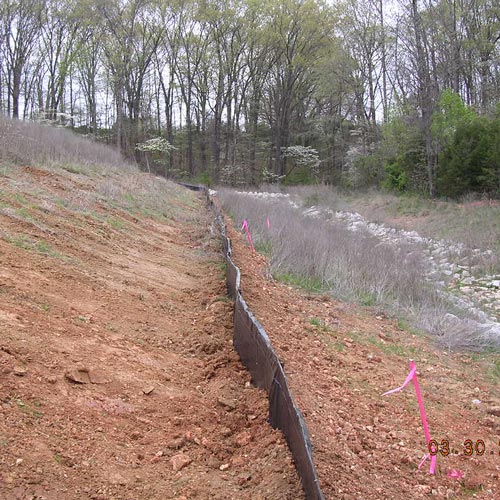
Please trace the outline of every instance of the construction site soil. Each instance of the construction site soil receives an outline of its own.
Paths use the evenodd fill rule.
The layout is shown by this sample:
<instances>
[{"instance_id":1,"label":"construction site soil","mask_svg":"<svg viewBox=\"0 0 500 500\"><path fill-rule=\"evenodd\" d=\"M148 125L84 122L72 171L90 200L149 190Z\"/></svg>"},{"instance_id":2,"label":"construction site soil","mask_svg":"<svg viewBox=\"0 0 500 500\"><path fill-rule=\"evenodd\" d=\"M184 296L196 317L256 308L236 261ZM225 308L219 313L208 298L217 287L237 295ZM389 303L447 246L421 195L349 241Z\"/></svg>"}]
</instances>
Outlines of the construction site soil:
<instances>
[{"instance_id":1,"label":"construction site soil","mask_svg":"<svg viewBox=\"0 0 500 500\"><path fill-rule=\"evenodd\" d=\"M212 218L203 201L177 187L169 187L164 205L177 204L177 218L143 216L88 197L85 207L74 201L98 190L101 181L81 174L19 167L0 179L2 209L0 215L0 499L83 499L186 499L190 498L303 499L300 483L283 437L267 423L268 404L264 393L250 386L250 377L232 349L232 306L226 295L223 262L218 235L213 231Z\"/></svg>"}]
</instances>

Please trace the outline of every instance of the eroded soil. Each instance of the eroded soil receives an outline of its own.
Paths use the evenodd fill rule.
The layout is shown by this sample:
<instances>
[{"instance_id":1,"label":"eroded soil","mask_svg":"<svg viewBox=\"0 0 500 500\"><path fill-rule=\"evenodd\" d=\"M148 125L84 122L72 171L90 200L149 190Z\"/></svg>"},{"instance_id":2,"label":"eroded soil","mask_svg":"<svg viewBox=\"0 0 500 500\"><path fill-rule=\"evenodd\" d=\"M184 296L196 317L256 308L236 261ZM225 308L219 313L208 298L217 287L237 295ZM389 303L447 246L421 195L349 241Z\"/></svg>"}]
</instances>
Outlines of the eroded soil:
<instances>
[{"instance_id":1,"label":"eroded soil","mask_svg":"<svg viewBox=\"0 0 500 500\"><path fill-rule=\"evenodd\" d=\"M264 394L251 386L249 376L231 347L232 307L226 296L220 243L202 199L158 179L146 180L139 174L89 174L29 168L9 169L0 180L0 499L63 499L185 499L189 498L284 499L303 498L300 483L281 434L267 424L268 405ZM138 192L148 197L147 185L157 185L155 207L140 206Z\"/></svg>"}]
</instances>

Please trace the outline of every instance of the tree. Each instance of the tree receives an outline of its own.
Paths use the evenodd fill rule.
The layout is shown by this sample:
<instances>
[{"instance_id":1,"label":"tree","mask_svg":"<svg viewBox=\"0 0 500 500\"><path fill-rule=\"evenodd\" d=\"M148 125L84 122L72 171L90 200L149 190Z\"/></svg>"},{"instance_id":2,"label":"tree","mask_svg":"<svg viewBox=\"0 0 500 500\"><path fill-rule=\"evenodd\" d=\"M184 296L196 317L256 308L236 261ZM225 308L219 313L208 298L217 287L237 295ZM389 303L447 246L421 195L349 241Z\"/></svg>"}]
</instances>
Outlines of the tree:
<instances>
[{"instance_id":1,"label":"tree","mask_svg":"<svg viewBox=\"0 0 500 500\"><path fill-rule=\"evenodd\" d=\"M31 55L42 26L42 14L44 6L42 0L4 0L0 8L2 27L2 41L1 45L3 66L7 82L7 114L19 119L20 113L20 100L22 89L22 82L23 73L30 60Z\"/></svg>"}]
</instances>

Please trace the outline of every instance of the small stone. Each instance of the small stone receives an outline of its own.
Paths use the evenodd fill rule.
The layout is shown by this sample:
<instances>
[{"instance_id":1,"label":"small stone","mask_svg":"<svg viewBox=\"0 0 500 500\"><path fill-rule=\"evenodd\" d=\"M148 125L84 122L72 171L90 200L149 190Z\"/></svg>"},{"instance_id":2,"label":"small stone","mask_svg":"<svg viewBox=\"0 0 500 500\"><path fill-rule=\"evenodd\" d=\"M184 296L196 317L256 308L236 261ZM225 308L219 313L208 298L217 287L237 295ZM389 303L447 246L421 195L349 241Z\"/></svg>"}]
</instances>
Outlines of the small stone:
<instances>
[{"instance_id":1,"label":"small stone","mask_svg":"<svg viewBox=\"0 0 500 500\"><path fill-rule=\"evenodd\" d=\"M172 438L167 444L167 448L177 450L183 447L185 443L185 438L183 437Z\"/></svg>"},{"instance_id":2,"label":"small stone","mask_svg":"<svg viewBox=\"0 0 500 500\"><path fill-rule=\"evenodd\" d=\"M125 478L120 474L116 472L111 472L109 475L109 482L114 485L123 485L127 484L127 479Z\"/></svg>"},{"instance_id":3,"label":"small stone","mask_svg":"<svg viewBox=\"0 0 500 500\"><path fill-rule=\"evenodd\" d=\"M371 425L367 426L366 425L366 430L367 430L372 433L373 433L374 430L373 426L369 426Z\"/></svg>"},{"instance_id":4,"label":"small stone","mask_svg":"<svg viewBox=\"0 0 500 500\"><path fill-rule=\"evenodd\" d=\"M250 480L252 477L251 473L247 472L243 473L238 476L238 484L241 485L242 485Z\"/></svg>"},{"instance_id":5,"label":"small stone","mask_svg":"<svg viewBox=\"0 0 500 500\"><path fill-rule=\"evenodd\" d=\"M88 368L83 367L78 369L69 370L65 373L65 377L71 382L79 384L87 384L91 382Z\"/></svg>"},{"instance_id":6,"label":"small stone","mask_svg":"<svg viewBox=\"0 0 500 500\"><path fill-rule=\"evenodd\" d=\"M481 404L481 400L477 399L473 399L472 402L473 404L477 405Z\"/></svg>"},{"instance_id":7,"label":"small stone","mask_svg":"<svg viewBox=\"0 0 500 500\"><path fill-rule=\"evenodd\" d=\"M16 459L15 465L18 466L22 464L23 463L23 459L21 458L17 458L19 459Z\"/></svg>"},{"instance_id":8,"label":"small stone","mask_svg":"<svg viewBox=\"0 0 500 500\"><path fill-rule=\"evenodd\" d=\"M500 417L500 406L494 406L487 409L487 413L488 413L497 417Z\"/></svg>"},{"instance_id":9,"label":"small stone","mask_svg":"<svg viewBox=\"0 0 500 500\"><path fill-rule=\"evenodd\" d=\"M485 417L483 420L483 424L488 427L494 429L499 429L500 431L500 423L497 419L492 416L490 417Z\"/></svg>"},{"instance_id":10,"label":"small stone","mask_svg":"<svg viewBox=\"0 0 500 500\"><path fill-rule=\"evenodd\" d=\"M78 368L69 370L65 373L65 377L71 382L79 384L104 384L110 382L100 371L96 370L91 370L86 367L78 367Z\"/></svg>"},{"instance_id":11,"label":"small stone","mask_svg":"<svg viewBox=\"0 0 500 500\"><path fill-rule=\"evenodd\" d=\"M19 366L15 366L13 370L14 375L21 377L25 376L27 373L26 367L25 369L24 367L17 365Z\"/></svg>"},{"instance_id":12,"label":"small stone","mask_svg":"<svg viewBox=\"0 0 500 500\"><path fill-rule=\"evenodd\" d=\"M228 469L229 469L229 463L225 463L225 464L220 465L219 469L222 471L224 471Z\"/></svg>"},{"instance_id":13,"label":"small stone","mask_svg":"<svg viewBox=\"0 0 500 500\"><path fill-rule=\"evenodd\" d=\"M142 389L142 391L145 395L149 395L155 390L155 386L153 384Z\"/></svg>"},{"instance_id":14,"label":"small stone","mask_svg":"<svg viewBox=\"0 0 500 500\"><path fill-rule=\"evenodd\" d=\"M251 434L248 432L242 431L244 432L242 432L235 436L235 441L238 446L242 447L247 445L251 442L252 438Z\"/></svg>"},{"instance_id":15,"label":"small stone","mask_svg":"<svg viewBox=\"0 0 500 500\"><path fill-rule=\"evenodd\" d=\"M220 397L218 399L218 403L229 411L231 411L237 408L237 401L226 398Z\"/></svg>"},{"instance_id":16,"label":"small stone","mask_svg":"<svg viewBox=\"0 0 500 500\"><path fill-rule=\"evenodd\" d=\"M13 476L9 474L8 474L3 477L4 484L13 484L15 480Z\"/></svg>"},{"instance_id":17,"label":"small stone","mask_svg":"<svg viewBox=\"0 0 500 500\"><path fill-rule=\"evenodd\" d=\"M224 427L221 429L221 433L224 437L228 437L232 435L232 430L228 427Z\"/></svg>"},{"instance_id":18,"label":"small stone","mask_svg":"<svg viewBox=\"0 0 500 500\"><path fill-rule=\"evenodd\" d=\"M183 453L178 454L171 457L170 462L174 471L178 471L189 465L192 461L192 460L187 454Z\"/></svg>"},{"instance_id":19,"label":"small stone","mask_svg":"<svg viewBox=\"0 0 500 500\"><path fill-rule=\"evenodd\" d=\"M382 358L373 354L369 354L367 357L368 361L370 362L374 362L378 363L382 362Z\"/></svg>"}]
</instances>

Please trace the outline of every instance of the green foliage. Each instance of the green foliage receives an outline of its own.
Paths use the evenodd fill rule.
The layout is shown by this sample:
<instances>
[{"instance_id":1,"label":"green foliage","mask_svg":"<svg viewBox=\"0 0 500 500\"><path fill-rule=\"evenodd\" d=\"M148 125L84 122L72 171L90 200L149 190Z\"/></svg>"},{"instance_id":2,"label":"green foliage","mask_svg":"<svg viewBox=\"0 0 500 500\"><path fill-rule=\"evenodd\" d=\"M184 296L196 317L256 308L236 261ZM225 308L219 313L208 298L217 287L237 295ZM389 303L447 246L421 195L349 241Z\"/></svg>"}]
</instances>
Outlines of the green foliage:
<instances>
[{"instance_id":1,"label":"green foliage","mask_svg":"<svg viewBox=\"0 0 500 500\"><path fill-rule=\"evenodd\" d=\"M452 142L443 152L440 157L438 172L438 189L440 194L455 198L469 192L486 193L494 195L500 194L500 148L498 141L500 130L500 118L494 119L484 117L477 117L472 121L459 124L456 129Z\"/></svg>"},{"instance_id":2,"label":"green foliage","mask_svg":"<svg viewBox=\"0 0 500 500\"><path fill-rule=\"evenodd\" d=\"M211 174L209 171L205 171L198 173L192 180L193 182L197 184L201 184L205 186L210 187L213 185L213 182Z\"/></svg>"},{"instance_id":3,"label":"green foliage","mask_svg":"<svg viewBox=\"0 0 500 500\"><path fill-rule=\"evenodd\" d=\"M398 192L411 191L424 192L426 187L425 164L426 164L424 139L422 131L410 117L402 115L398 112L383 128L383 136L380 153L384 167L385 178L381 183L384 188Z\"/></svg>"},{"instance_id":4,"label":"green foliage","mask_svg":"<svg viewBox=\"0 0 500 500\"><path fill-rule=\"evenodd\" d=\"M408 176L405 170L402 162L396 160L393 162L385 165L385 171L387 176L383 183L383 187L390 190L394 190L398 192L403 192L407 189L408 185Z\"/></svg>"},{"instance_id":5,"label":"green foliage","mask_svg":"<svg viewBox=\"0 0 500 500\"><path fill-rule=\"evenodd\" d=\"M443 91L437 104L437 108L432 117L431 130L433 138L438 142L439 149L445 148L453 142L456 131L461 126L472 122L477 116L475 112L464 104L460 96L449 89Z\"/></svg>"},{"instance_id":6,"label":"green foliage","mask_svg":"<svg viewBox=\"0 0 500 500\"><path fill-rule=\"evenodd\" d=\"M315 277L306 276L302 274L294 273L275 273L274 278L286 284L303 289L310 292L320 292L325 291L326 288L323 282L319 279Z\"/></svg>"},{"instance_id":7,"label":"green foliage","mask_svg":"<svg viewBox=\"0 0 500 500\"><path fill-rule=\"evenodd\" d=\"M300 185L307 185L316 182L315 178L313 178L309 169L304 167L296 168L291 171L288 175L284 177L283 181L283 185L287 186Z\"/></svg>"},{"instance_id":8,"label":"green foliage","mask_svg":"<svg viewBox=\"0 0 500 500\"><path fill-rule=\"evenodd\" d=\"M383 180L383 175L385 172L384 165L384 161L380 154L380 151L375 151L374 153L360 156L354 160L353 164L347 183L350 188L359 189L367 188L380 185Z\"/></svg>"}]
</instances>

